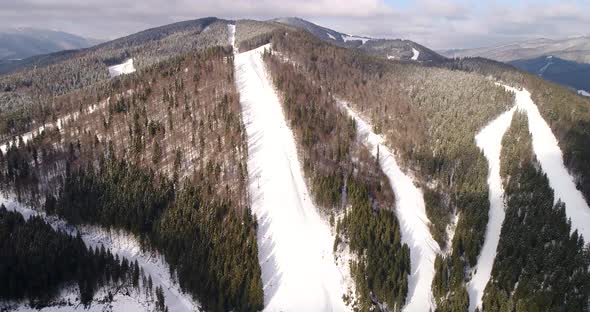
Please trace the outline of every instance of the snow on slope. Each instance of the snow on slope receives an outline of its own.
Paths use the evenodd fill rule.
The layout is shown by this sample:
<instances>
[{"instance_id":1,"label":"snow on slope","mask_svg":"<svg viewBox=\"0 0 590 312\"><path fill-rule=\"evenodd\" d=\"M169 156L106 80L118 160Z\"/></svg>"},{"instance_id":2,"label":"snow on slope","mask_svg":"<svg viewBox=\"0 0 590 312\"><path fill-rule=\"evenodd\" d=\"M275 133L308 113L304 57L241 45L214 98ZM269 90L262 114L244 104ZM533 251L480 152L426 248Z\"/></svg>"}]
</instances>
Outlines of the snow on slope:
<instances>
[{"instance_id":1,"label":"snow on slope","mask_svg":"<svg viewBox=\"0 0 590 312\"><path fill-rule=\"evenodd\" d=\"M369 42L370 38L360 37L357 36L343 35L342 38L344 42L353 41L362 41L362 44L365 44L368 40Z\"/></svg>"},{"instance_id":2,"label":"snow on slope","mask_svg":"<svg viewBox=\"0 0 590 312\"><path fill-rule=\"evenodd\" d=\"M128 59L127 61L121 64L116 65L108 67L109 74L111 78L124 74L127 74L132 73L136 71L133 64L133 59Z\"/></svg>"},{"instance_id":3,"label":"snow on slope","mask_svg":"<svg viewBox=\"0 0 590 312\"><path fill-rule=\"evenodd\" d=\"M379 150L379 157L381 168L390 181L396 197L396 213L401 229L402 242L409 245L411 257L411 271L408 283L408 293L404 311L434 311L435 305L432 293L431 286L435 273L434 263L436 255L441 252L438 244L433 238L429 229L430 222L426 214L422 191L414 185L411 177L403 173L396 161L395 156L384 144L383 138L372 131L372 127L366 122L343 101L337 101L356 122L359 136L363 139L364 144L370 149L375 158Z\"/></svg>"},{"instance_id":4,"label":"snow on slope","mask_svg":"<svg viewBox=\"0 0 590 312\"><path fill-rule=\"evenodd\" d=\"M20 213L26 218L36 215L43 217L55 230L59 229L74 235L79 231L85 244L94 248L99 247L102 245L113 253L126 258L132 263L136 260L145 273L151 275L155 286L162 286L165 298L165 302L170 311L190 312L195 310L199 305L193 300L189 294L184 294L178 284L173 283L169 272L169 268L163 257L156 253L147 253L142 251L139 243L133 236L114 230L109 231L96 226L85 226L77 228L58 218L53 216L48 216L43 212L39 212L23 205L8 197L0 193L0 203L4 204L8 210L12 210ZM116 311L126 311L130 304L128 299L121 299L122 306L117 305ZM51 309L51 311L69 311L55 308L56 310ZM136 311L142 311L146 309L140 309Z\"/></svg>"},{"instance_id":5,"label":"snow on slope","mask_svg":"<svg viewBox=\"0 0 590 312\"><path fill-rule=\"evenodd\" d=\"M4 306L0 303L0 310L4 309L15 312L72 312L76 311L93 312L102 312L106 311L123 312L130 312L155 311L155 303L152 299L140 298L145 296L136 292L135 289L126 289L130 291L129 295L120 293L114 294L112 302L94 302L86 309L79 301L78 286L73 287L68 287L60 292L58 296L59 300L52 305L39 309L32 308L27 304L20 303L16 304L9 303ZM108 291L113 291L113 289L102 288L97 290L94 296L95 300L108 297Z\"/></svg>"},{"instance_id":6,"label":"snow on slope","mask_svg":"<svg viewBox=\"0 0 590 312\"><path fill-rule=\"evenodd\" d=\"M584 90L578 90L578 94L584 96L590 97L590 93Z\"/></svg>"},{"instance_id":7,"label":"snow on slope","mask_svg":"<svg viewBox=\"0 0 590 312\"><path fill-rule=\"evenodd\" d=\"M412 55L411 60L417 61L419 57L420 53L421 52L414 48L412 48L413 56Z\"/></svg>"},{"instance_id":8,"label":"snow on slope","mask_svg":"<svg viewBox=\"0 0 590 312\"><path fill-rule=\"evenodd\" d=\"M261 55L266 46L236 55L235 60L237 83L248 140L249 159L248 164L252 209L258 221L258 231L259 257L262 273L266 311L339 311L348 310L342 298L345 291L344 273L339 270L335 262L333 251L334 238L328 224L322 219L313 203L305 183L298 158L294 137L286 122L279 99L267 74Z\"/></svg>"},{"instance_id":9,"label":"snow on slope","mask_svg":"<svg viewBox=\"0 0 590 312\"><path fill-rule=\"evenodd\" d=\"M32 139L33 137L38 135L46 129L57 127L57 129L61 130L63 125L71 120L76 120L81 112L77 111L76 112L70 113L58 118L56 122L49 122L44 124L33 130L23 134L19 137L22 137L24 143L26 143ZM90 113L94 112L96 109L104 107L110 101L110 97L105 100L93 105L87 107L87 112ZM5 154L7 150L10 147L12 142L11 141L0 144L0 151ZM129 95L130 91L127 92Z\"/></svg>"},{"instance_id":10,"label":"snow on slope","mask_svg":"<svg viewBox=\"0 0 590 312\"><path fill-rule=\"evenodd\" d=\"M539 71L538 74L542 76L547 69L547 68L553 64L552 59L553 61L553 57L551 56L549 56L546 58L547 62Z\"/></svg>"},{"instance_id":11,"label":"snow on slope","mask_svg":"<svg viewBox=\"0 0 590 312\"><path fill-rule=\"evenodd\" d=\"M581 192L577 189L573 178L564 166L562 154L552 130L543 118L533 101L530 94L526 89L522 90L502 85L507 90L515 93L515 107L501 115L482 130L476 137L477 146L482 149L489 164L488 184L490 189L490 205L489 218L484 243L477 262L472 279L467 285L470 301L469 311L474 311L476 307L481 307L482 299L485 288L490 278L500 236L505 211L503 195L503 189L500 174L500 159L502 138L509 127L514 113L517 109L527 114L530 131L533 143L533 150L541 166L542 171L547 175L551 187L555 193L555 202L561 199L566 205L566 214L571 220L573 228L578 230L585 238L590 237L590 209Z\"/></svg>"},{"instance_id":12,"label":"snow on slope","mask_svg":"<svg viewBox=\"0 0 590 312\"><path fill-rule=\"evenodd\" d=\"M519 110L526 112L528 118L529 128L532 138L532 143L534 152L541 166L542 171L546 174L549 180L549 184L554 191L555 195L555 201L560 200L565 203L567 217L571 219L572 226L572 230L577 229L580 235L581 233L587 242L590 238L590 209L582 193L577 189L573 178L569 173L564 165L563 158L558 142L551 129L540 113L536 105L531 98L531 94L525 89L521 90L503 85L506 89L515 93L516 97L516 104Z\"/></svg>"},{"instance_id":13,"label":"snow on slope","mask_svg":"<svg viewBox=\"0 0 590 312\"><path fill-rule=\"evenodd\" d=\"M502 114L496 119L491 122L477 134L475 138L477 146L482 150L488 162L488 181L490 207L488 212L489 218L485 235L484 243L479 255L472 279L467 285L467 289L469 296L469 311L472 312L477 307L481 308L483 294L490 277L500 237L501 229L505 216L504 190L500 173L500 161L502 146L502 140L504 135L510 126L516 107Z\"/></svg>"},{"instance_id":14,"label":"snow on slope","mask_svg":"<svg viewBox=\"0 0 590 312\"><path fill-rule=\"evenodd\" d=\"M239 52L236 50L235 43L236 25L234 24L228 24L229 38L229 43L234 49L234 53L235 53Z\"/></svg>"}]
</instances>

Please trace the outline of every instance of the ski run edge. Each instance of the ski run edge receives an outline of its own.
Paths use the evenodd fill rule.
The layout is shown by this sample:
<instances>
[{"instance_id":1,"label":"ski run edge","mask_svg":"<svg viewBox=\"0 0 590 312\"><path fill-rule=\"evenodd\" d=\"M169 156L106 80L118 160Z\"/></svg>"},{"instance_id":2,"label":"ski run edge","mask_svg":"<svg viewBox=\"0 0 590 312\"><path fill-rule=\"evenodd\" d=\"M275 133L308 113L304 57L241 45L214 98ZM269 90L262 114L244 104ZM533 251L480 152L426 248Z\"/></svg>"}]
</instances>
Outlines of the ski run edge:
<instances>
[{"instance_id":1,"label":"ski run edge","mask_svg":"<svg viewBox=\"0 0 590 312\"><path fill-rule=\"evenodd\" d=\"M384 139L372 131L372 126L348 106L345 101L338 100L339 105L354 119L357 125L358 135L362 141L369 149L375 158L379 152L379 164L390 182L396 197L396 215L400 224L402 243L409 245L411 258L411 271L408 281L408 295L403 310L408 312L415 311L434 311L436 307L431 287L435 272L434 262L437 254L441 253L439 245L433 238L429 229L430 222L426 214L423 193L414 183L411 177L405 174L398 165L394 154L384 143Z\"/></svg>"},{"instance_id":2,"label":"ski run edge","mask_svg":"<svg viewBox=\"0 0 590 312\"><path fill-rule=\"evenodd\" d=\"M237 84L248 141L248 152L249 189L252 202L252 210L258 221L257 237L264 292L265 311L343 311L350 310L343 301L349 279L346 271L337 265L333 252L334 236L328 223L322 219L307 189L298 158L294 136L287 125L280 101L262 59L262 53L271 46L266 45L256 49L237 54L234 60ZM235 28L229 25L230 38L235 38Z\"/></svg>"}]
</instances>

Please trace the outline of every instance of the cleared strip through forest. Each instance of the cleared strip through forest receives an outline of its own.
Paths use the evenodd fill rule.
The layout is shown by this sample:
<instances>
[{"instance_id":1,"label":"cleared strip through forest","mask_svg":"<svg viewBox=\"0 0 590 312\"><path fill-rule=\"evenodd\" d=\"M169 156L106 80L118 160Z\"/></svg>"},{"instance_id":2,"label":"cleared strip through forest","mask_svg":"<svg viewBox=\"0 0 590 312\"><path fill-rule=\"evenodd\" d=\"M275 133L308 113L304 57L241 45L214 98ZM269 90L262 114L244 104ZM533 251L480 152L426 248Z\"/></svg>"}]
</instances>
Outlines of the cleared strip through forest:
<instances>
[{"instance_id":1,"label":"cleared strip through forest","mask_svg":"<svg viewBox=\"0 0 590 312\"><path fill-rule=\"evenodd\" d=\"M472 279L467 285L467 289L469 296L469 311L474 311L476 307L481 307L482 299L485 288L490 278L496 252L499 242L501 229L505 215L504 191L500 174L500 159L502 147L502 139L510 126L513 115L516 109L512 108L511 110L504 113L491 122L476 135L476 141L478 146L483 152L488 162L488 180L490 208L488 213L489 217L484 239L484 243L477 262Z\"/></svg>"},{"instance_id":2,"label":"cleared strip through forest","mask_svg":"<svg viewBox=\"0 0 590 312\"><path fill-rule=\"evenodd\" d=\"M408 283L408 294L404 311L425 311L434 310L435 306L431 286L435 273L434 263L436 254L440 253L440 247L431 235L429 227L430 222L426 214L422 190L416 187L411 177L405 174L398 165L393 152L385 145L382 137L374 133L371 125L366 122L343 101L337 101L356 122L358 134L370 151L378 159L382 169L390 181L397 200L396 214L400 224L402 241L410 246L411 264L411 271Z\"/></svg>"},{"instance_id":3,"label":"cleared strip through forest","mask_svg":"<svg viewBox=\"0 0 590 312\"><path fill-rule=\"evenodd\" d=\"M561 200L566 206L566 213L572 224L572 230L577 229L587 242L590 238L590 208L584 196L577 188L573 177L568 171L564 164L563 155L557 140L550 127L540 113L538 108L531 98L530 92L525 89L521 90L504 85L503 86L508 90L515 93L516 97L516 105L520 111L526 112L529 122L529 128L532 138L533 150L541 166L542 171L547 175L551 187L555 193L555 201Z\"/></svg>"},{"instance_id":4,"label":"cleared strip through forest","mask_svg":"<svg viewBox=\"0 0 590 312\"><path fill-rule=\"evenodd\" d=\"M287 125L280 101L266 70L262 57L263 50L270 47L266 45L253 50L235 55L236 77L248 140L249 159L248 164L252 209L258 219L258 234L259 258L261 266L265 300L265 310L270 311L342 311L347 310L342 298L345 291L343 277L334 260L333 247L334 239L329 226L321 217L311 198L301 170L293 134Z\"/></svg>"}]
</instances>

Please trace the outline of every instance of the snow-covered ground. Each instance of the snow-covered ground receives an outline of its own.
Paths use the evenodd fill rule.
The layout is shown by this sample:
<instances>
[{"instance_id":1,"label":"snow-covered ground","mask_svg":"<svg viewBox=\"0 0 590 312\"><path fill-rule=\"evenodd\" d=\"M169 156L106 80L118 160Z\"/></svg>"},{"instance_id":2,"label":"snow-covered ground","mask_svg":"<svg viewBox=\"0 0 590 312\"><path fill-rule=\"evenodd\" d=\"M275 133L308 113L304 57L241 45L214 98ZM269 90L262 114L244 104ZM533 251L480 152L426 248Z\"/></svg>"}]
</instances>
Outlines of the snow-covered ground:
<instances>
[{"instance_id":1,"label":"snow-covered ground","mask_svg":"<svg viewBox=\"0 0 590 312\"><path fill-rule=\"evenodd\" d=\"M153 296L148 298L145 293L138 292L136 289L131 289L127 288L128 293L118 293L114 295L112 302L93 302L87 309L80 303L78 287L67 287L60 292L59 296L59 300L47 307L40 309L35 309L26 304L11 304L4 306L0 305L0 309L5 308L11 311L18 312L72 312L76 311L95 312L113 311L116 312L130 312L151 311L155 310L155 302ZM102 288L96 291L94 298L100 301L108 296L108 291L113 292L113 289Z\"/></svg>"},{"instance_id":2,"label":"snow-covered ground","mask_svg":"<svg viewBox=\"0 0 590 312\"><path fill-rule=\"evenodd\" d=\"M525 89L521 90L507 86L503 86L508 90L514 92L516 96L516 104L518 109L526 113L528 117L529 130L532 137L532 143L534 152L541 166L542 171L548 176L549 183L555 194L555 201L560 200L565 203L567 217L571 219L572 227L572 231L576 229L581 233L587 242L590 238L590 209L582 193L577 189L573 178L569 173L564 164L562 153L557 140L549 126L540 113L538 108L531 98L531 94Z\"/></svg>"},{"instance_id":3,"label":"snow-covered ground","mask_svg":"<svg viewBox=\"0 0 590 312\"><path fill-rule=\"evenodd\" d=\"M590 93L588 91L582 90L578 90L578 94L581 94L579 95L590 97Z\"/></svg>"},{"instance_id":4,"label":"snow-covered ground","mask_svg":"<svg viewBox=\"0 0 590 312\"><path fill-rule=\"evenodd\" d=\"M477 134L475 138L477 146L482 150L488 162L488 181L490 207L488 212L489 218L485 235L484 243L475 268L475 273L467 286L470 301L469 310L471 312L477 307L481 308L483 294L490 277L500 237L501 229L505 216L504 190L500 173L500 161L502 146L502 140L511 123L516 107L502 114L490 123Z\"/></svg>"},{"instance_id":5,"label":"snow-covered ground","mask_svg":"<svg viewBox=\"0 0 590 312\"><path fill-rule=\"evenodd\" d=\"M405 174L398 165L393 152L386 146L382 137L374 133L370 124L365 121L343 101L338 101L341 106L355 119L359 136L375 157L379 147L379 157L381 168L388 178L391 184L396 197L396 213L401 229L402 242L409 245L411 257L411 272L408 283L408 293L404 311L434 311L435 307L431 286L435 273L434 263L436 255L441 252L438 244L433 238L429 229L430 222L426 214L422 190L416 187L411 177Z\"/></svg>"},{"instance_id":6,"label":"snow-covered ground","mask_svg":"<svg viewBox=\"0 0 590 312\"><path fill-rule=\"evenodd\" d=\"M362 44L366 44L365 43L370 40L370 38L355 36L345 35L341 38L345 41L343 42L354 41L362 41Z\"/></svg>"},{"instance_id":7,"label":"snow-covered ground","mask_svg":"<svg viewBox=\"0 0 590 312\"><path fill-rule=\"evenodd\" d=\"M248 140L249 159L248 164L252 209L258 221L258 234L259 257L262 273L266 311L339 311L348 310L342 298L346 288L344 274L336 265L333 250L334 237L328 223L322 219L312 201L303 176L293 135L286 122L279 98L267 73L262 58L262 52L270 46L266 45L259 48L235 55L236 77Z\"/></svg>"},{"instance_id":8,"label":"snow-covered ground","mask_svg":"<svg viewBox=\"0 0 590 312\"><path fill-rule=\"evenodd\" d=\"M412 48L413 56L412 54L411 60L417 61L419 57L420 53L420 51L414 48Z\"/></svg>"},{"instance_id":9,"label":"snow-covered ground","mask_svg":"<svg viewBox=\"0 0 590 312\"><path fill-rule=\"evenodd\" d=\"M132 60L131 58L124 62L124 63L108 67L109 74L111 78L124 74L127 74L132 73L136 71L133 64L133 58Z\"/></svg>"},{"instance_id":10,"label":"snow-covered ground","mask_svg":"<svg viewBox=\"0 0 590 312\"><path fill-rule=\"evenodd\" d=\"M540 164L542 171L548 176L550 187L555 191L555 202L561 199L566 205L566 214L572 223L572 230L577 229L585 238L590 237L590 209L582 193L577 189L573 178L565 168L561 151L556 138L531 98L531 94L526 89L520 90L509 86L501 85L507 90L515 93L515 107L501 115L482 130L476 137L477 146L482 149L489 164L489 170L488 183L490 191L490 206L489 217L484 244L480 253L473 277L467 285L470 301L469 311L474 311L476 307L481 307L483 293L490 278L498 244L505 212L504 193L500 173L501 142L505 133L510 126L513 114L517 109L527 114L529 130L532 137L533 150Z\"/></svg>"},{"instance_id":11,"label":"snow-covered ground","mask_svg":"<svg viewBox=\"0 0 590 312\"><path fill-rule=\"evenodd\" d=\"M228 24L229 38L229 43L234 49L234 53L235 53L239 52L236 50L235 43L236 25L234 24Z\"/></svg>"},{"instance_id":12,"label":"snow-covered ground","mask_svg":"<svg viewBox=\"0 0 590 312\"><path fill-rule=\"evenodd\" d=\"M26 218L35 215L41 216L55 229L63 230L73 235L79 231L85 244L94 248L103 246L114 254L127 258L131 262L137 261L147 275L151 275L154 285L162 287L165 298L165 303L168 307L170 311L184 311L188 312L195 311L199 306L192 298L189 294L183 293L178 284L173 282L173 278L170 275L169 267L161 255L154 253L141 251L140 244L132 235L119 231L110 230L110 231L94 226L84 226L77 228L53 216L48 216L43 212L39 212L23 205L17 202L12 198L4 194L0 194L0 203L4 204L8 210L12 210L20 213ZM115 311L134 311L128 309L134 305L143 305L140 301L134 300L135 303L130 303L128 299L123 298L112 303ZM69 311L66 307L42 311ZM143 307L135 311L145 311ZM23 311L27 310L23 305Z\"/></svg>"}]
</instances>

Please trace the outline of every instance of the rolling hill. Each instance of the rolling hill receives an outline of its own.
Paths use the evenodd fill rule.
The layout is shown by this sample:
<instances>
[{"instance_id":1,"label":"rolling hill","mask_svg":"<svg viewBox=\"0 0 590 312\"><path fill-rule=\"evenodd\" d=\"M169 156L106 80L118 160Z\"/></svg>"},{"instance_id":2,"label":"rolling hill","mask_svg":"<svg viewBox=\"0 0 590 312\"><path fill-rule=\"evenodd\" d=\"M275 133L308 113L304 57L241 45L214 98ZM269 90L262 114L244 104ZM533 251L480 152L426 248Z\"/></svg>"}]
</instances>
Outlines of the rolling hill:
<instances>
[{"instance_id":1,"label":"rolling hill","mask_svg":"<svg viewBox=\"0 0 590 312\"><path fill-rule=\"evenodd\" d=\"M590 37L573 37L575 38L557 39L552 39L540 38L487 47L471 49L459 49L438 51L443 55L451 58L460 57L483 57L504 62L527 59L533 59L539 57L550 55L574 62L585 63L590 63Z\"/></svg>"},{"instance_id":2,"label":"rolling hill","mask_svg":"<svg viewBox=\"0 0 590 312\"><path fill-rule=\"evenodd\" d=\"M0 75L0 218L1 250L10 256L1 258L0 310L31 311L123 310L128 311L441 311L588 311L590 302L590 252L586 240L590 235L590 99L547 79L544 74L560 75L572 62L545 57L522 63L532 74L505 63L479 57L449 59L411 41L367 38L345 34L293 17L266 21L221 19L209 17L157 27L88 48L31 57Z\"/></svg>"},{"instance_id":3,"label":"rolling hill","mask_svg":"<svg viewBox=\"0 0 590 312\"><path fill-rule=\"evenodd\" d=\"M21 60L32 56L67 50L73 50L90 47L101 42L100 40L84 38L79 36L64 32L32 28L16 28L14 29L8 29L0 30L0 61Z\"/></svg>"}]
</instances>

